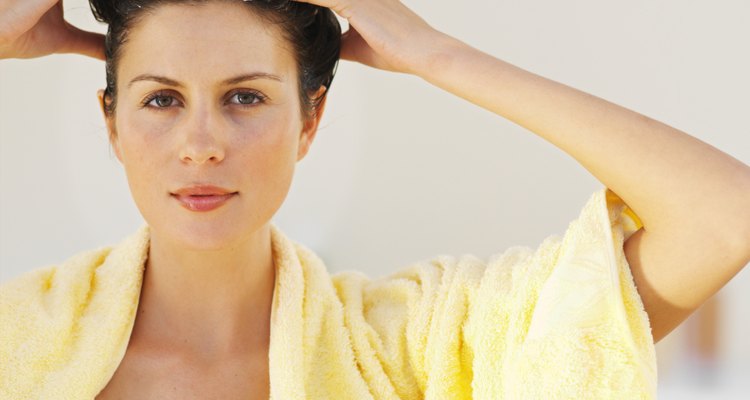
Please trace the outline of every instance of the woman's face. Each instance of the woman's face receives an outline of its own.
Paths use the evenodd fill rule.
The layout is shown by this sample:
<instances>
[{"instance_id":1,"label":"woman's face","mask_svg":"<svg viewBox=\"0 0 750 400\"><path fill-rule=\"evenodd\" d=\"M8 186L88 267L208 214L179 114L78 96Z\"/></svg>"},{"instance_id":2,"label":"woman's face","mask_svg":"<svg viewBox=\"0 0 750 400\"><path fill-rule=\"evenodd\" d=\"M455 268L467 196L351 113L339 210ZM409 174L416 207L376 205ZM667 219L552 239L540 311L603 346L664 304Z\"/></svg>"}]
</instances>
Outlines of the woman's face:
<instances>
[{"instance_id":1,"label":"woman's face","mask_svg":"<svg viewBox=\"0 0 750 400\"><path fill-rule=\"evenodd\" d=\"M148 224L161 234L194 249L218 249L245 239L268 222L281 205L289 190L296 162L305 155L314 136L322 110L314 120L303 121L299 100L296 62L278 28L262 20L240 2L210 2L199 5L165 5L146 15L131 28L128 41L123 45L117 72L117 100L115 116L107 121L116 155L124 167L135 202ZM219 208L203 212L188 210L173 194L180 189L198 184L219 186L237 193Z\"/></svg>"}]
</instances>

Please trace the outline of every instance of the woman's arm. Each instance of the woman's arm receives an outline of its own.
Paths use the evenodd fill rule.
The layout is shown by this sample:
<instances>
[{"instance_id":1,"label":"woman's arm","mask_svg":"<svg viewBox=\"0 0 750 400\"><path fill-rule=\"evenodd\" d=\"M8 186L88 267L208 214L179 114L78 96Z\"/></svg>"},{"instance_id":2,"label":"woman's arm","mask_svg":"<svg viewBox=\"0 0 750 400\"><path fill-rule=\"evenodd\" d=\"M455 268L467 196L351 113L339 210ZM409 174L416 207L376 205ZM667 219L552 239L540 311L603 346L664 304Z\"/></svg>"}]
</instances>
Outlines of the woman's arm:
<instances>
[{"instance_id":1,"label":"woman's arm","mask_svg":"<svg viewBox=\"0 0 750 400\"><path fill-rule=\"evenodd\" d=\"M623 199L639 215L644 227L626 241L624 250L652 325L654 339L658 342L722 287L750 261L750 167L713 147L679 130L612 103L521 69L476 50L454 39L445 38L436 49L436 55L420 75L426 80L520 125L537 134L572 156L599 180Z\"/></svg>"},{"instance_id":2,"label":"woman's arm","mask_svg":"<svg viewBox=\"0 0 750 400\"><path fill-rule=\"evenodd\" d=\"M63 5L61 0L5 0L0 3L0 59L7 58L33 58L55 53L76 53L104 60L104 35L85 31L79 29L65 21L63 17Z\"/></svg>"},{"instance_id":3,"label":"woman's arm","mask_svg":"<svg viewBox=\"0 0 750 400\"><path fill-rule=\"evenodd\" d=\"M315 0L309 2L330 7L348 20L352 29L344 37L342 57L378 68L414 74L437 86L525 127L572 156L605 185L619 195L640 217L644 227L628 239L624 249L640 294L651 321L655 341L659 341L723 286L750 261L750 167L692 136L635 112L524 70L475 49L434 29L397 0Z\"/></svg>"}]
</instances>

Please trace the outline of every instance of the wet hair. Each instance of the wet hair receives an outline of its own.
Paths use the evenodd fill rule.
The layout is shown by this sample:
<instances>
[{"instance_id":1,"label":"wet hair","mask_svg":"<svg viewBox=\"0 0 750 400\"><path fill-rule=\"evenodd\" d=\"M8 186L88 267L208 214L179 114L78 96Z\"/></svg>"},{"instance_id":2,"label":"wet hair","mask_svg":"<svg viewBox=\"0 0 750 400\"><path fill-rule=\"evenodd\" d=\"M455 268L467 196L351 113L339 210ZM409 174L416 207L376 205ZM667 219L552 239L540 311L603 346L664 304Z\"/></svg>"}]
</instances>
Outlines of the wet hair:
<instances>
[{"instance_id":1,"label":"wet hair","mask_svg":"<svg viewBox=\"0 0 750 400\"><path fill-rule=\"evenodd\" d=\"M252 9L262 20L279 26L285 38L291 46L297 63L300 101L303 118L307 119L316 115L320 104L327 94L334 76L340 55L341 35L341 27L333 12L327 8L305 3L288 0L242 0L243 4ZM109 24L105 40L106 72L106 84L104 100L104 110L109 115L113 115L116 107L117 92L116 88L118 63L121 56L121 47L127 41L129 30L147 14L166 4L201 5L209 0L89 0L90 6L95 18L99 21ZM315 96L322 85L326 88L319 95Z\"/></svg>"}]
</instances>

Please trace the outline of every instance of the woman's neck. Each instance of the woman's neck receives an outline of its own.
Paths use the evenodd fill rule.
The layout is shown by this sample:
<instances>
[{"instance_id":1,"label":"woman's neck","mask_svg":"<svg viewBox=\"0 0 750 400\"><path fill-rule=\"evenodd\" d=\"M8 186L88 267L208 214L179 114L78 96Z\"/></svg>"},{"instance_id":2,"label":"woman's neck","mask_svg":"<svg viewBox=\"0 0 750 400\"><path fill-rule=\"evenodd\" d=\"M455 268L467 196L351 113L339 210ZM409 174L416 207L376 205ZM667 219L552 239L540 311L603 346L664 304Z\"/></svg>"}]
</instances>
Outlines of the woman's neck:
<instances>
[{"instance_id":1,"label":"woman's neck","mask_svg":"<svg viewBox=\"0 0 750 400\"><path fill-rule=\"evenodd\" d=\"M275 279L275 274L270 227L266 226L236 245L215 251L192 251L166 240L153 231L136 320L131 340L143 346L154 346L183 354L202 358L209 361L269 347L270 319Z\"/></svg>"}]
</instances>

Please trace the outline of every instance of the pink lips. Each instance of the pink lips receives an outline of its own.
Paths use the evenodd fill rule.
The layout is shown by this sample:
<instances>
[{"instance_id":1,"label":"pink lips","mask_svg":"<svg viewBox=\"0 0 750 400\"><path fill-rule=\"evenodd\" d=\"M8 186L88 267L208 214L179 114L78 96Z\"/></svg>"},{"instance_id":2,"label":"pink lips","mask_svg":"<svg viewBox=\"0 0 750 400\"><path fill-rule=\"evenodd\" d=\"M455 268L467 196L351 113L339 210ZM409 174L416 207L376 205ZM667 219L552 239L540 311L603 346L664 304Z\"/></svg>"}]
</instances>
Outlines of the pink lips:
<instances>
[{"instance_id":1,"label":"pink lips","mask_svg":"<svg viewBox=\"0 0 750 400\"><path fill-rule=\"evenodd\" d=\"M180 202L182 206L191 211L205 212L213 210L223 205L238 193L219 187L208 185L198 185L184 188L170 194Z\"/></svg>"}]
</instances>

